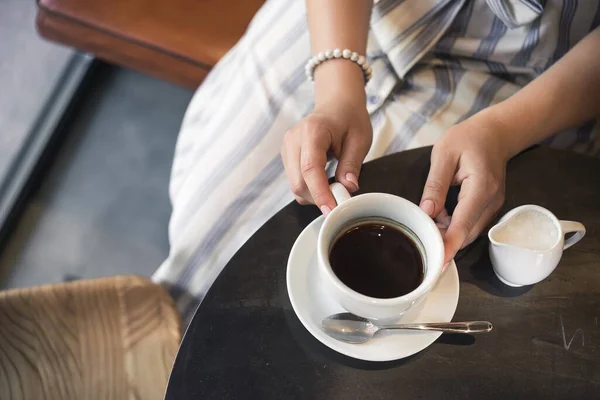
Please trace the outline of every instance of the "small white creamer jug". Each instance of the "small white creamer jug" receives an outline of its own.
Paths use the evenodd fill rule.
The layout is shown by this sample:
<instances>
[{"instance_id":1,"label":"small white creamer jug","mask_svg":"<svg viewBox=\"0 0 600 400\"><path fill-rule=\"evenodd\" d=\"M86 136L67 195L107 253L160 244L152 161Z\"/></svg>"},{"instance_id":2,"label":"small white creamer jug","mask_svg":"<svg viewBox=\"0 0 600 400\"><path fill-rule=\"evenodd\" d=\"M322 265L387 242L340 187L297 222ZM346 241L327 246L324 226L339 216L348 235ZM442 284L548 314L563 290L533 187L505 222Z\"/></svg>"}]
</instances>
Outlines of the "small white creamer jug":
<instances>
[{"instance_id":1,"label":"small white creamer jug","mask_svg":"<svg viewBox=\"0 0 600 400\"><path fill-rule=\"evenodd\" d=\"M557 266L564 250L581 240L586 233L585 227L579 222L567 221L560 221L548 210L542 207L534 205L524 205L510 211L489 231L488 236L490 241L489 252L494 272L501 281L509 286L518 287L537 283L549 276ZM574 233L571 237L565 240L565 234Z\"/></svg>"}]
</instances>

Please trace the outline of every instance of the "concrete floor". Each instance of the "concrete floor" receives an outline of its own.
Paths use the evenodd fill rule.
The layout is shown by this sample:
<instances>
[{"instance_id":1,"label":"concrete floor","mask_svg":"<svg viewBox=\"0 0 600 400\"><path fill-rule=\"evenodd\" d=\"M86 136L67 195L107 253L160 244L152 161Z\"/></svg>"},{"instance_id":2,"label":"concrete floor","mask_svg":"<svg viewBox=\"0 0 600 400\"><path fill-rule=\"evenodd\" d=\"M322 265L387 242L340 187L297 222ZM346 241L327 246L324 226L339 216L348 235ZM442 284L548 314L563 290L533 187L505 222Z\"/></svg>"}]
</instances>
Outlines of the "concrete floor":
<instances>
[{"instance_id":1,"label":"concrete floor","mask_svg":"<svg viewBox=\"0 0 600 400\"><path fill-rule=\"evenodd\" d=\"M36 0L0 0L0 182L35 122L35 118L42 108L53 89L56 82L74 51L47 41L40 38L35 30Z\"/></svg>"},{"instance_id":2,"label":"concrete floor","mask_svg":"<svg viewBox=\"0 0 600 400\"><path fill-rule=\"evenodd\" d=\"M87 278L119 274L133 273L150 276L168 254L167 228L170 211L168 196L168 181L173 152L180 122L193 92L129 70L110 68L100 77L89 92L75 121L69 128L69 137L42 186L28 206L23 218L0 258L0 288L22 287L57 282L73 278Z\"/></svg>"}]
</instances>

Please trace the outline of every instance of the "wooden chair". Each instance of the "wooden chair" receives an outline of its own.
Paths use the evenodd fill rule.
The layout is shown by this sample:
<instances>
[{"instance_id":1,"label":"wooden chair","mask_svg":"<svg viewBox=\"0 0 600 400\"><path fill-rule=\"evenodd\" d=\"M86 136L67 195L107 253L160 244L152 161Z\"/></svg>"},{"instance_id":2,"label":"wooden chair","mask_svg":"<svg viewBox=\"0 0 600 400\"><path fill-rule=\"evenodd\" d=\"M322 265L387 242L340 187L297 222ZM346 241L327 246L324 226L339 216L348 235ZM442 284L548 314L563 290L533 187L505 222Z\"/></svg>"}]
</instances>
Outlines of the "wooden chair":
<instances>
[{"instance_id":1,"label":"wooden chair","mask_svg":"<svg viewBox=\"0 0 600 400\"><path fill-rule=\"evenodd\" d=\"M0 399L5 400L126 400L163 400L169 374L181 339L181 321L171 299L163 289L145 278L134 276L120 276L0 292Z\"/></svg>"},{"instance_id":2,"label":"wooden chair","mask_svg":"<svg viewBox=\"0 0 600 400\"><path fill-rule=\"evenodd\" d=\"M38 10L36 25L39 33L45 38L92 54L101 59L123 66L135 69L195 89L214 65L241 37L251 19L265 0L37 0Z\"/></svg>"}]
</instances>

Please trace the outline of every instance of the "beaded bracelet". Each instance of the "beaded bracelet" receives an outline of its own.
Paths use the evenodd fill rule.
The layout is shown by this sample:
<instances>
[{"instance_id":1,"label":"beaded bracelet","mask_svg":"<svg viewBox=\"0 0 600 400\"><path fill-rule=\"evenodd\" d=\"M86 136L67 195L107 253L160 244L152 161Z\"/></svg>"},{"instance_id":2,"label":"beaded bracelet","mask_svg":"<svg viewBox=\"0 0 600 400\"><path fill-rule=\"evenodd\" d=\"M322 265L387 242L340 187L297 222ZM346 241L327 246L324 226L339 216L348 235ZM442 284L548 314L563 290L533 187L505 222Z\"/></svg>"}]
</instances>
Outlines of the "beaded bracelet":
<instances>
[{"instance_id":1,"label":"beaded bracelet","mask_svg":"<svg viewBox=\"0 0 600 400\"><path fill-rule=\"evenodd\" d=\"M329 60L343 58L356 63L362 70L365 82L365 85L371 79L372 73L371 67L367 61L365 56L359 54L348 49L341 50L337 48L332 50L330 49L323 52L320 52L308 60L305 67L305 70L307 78L314 82L314 71L317 66Z\"/></svg>"}]
</instances>

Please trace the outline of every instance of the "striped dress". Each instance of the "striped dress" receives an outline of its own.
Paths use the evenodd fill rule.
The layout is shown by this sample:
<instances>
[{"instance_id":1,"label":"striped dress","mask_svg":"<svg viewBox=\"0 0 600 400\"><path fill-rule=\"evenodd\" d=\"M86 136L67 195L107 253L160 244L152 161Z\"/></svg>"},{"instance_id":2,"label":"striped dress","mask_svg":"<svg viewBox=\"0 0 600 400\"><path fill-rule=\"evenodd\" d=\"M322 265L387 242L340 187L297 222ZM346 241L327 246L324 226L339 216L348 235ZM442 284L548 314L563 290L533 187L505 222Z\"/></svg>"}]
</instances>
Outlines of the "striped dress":
<instances>
[{"instance_id":1,"label":"striped dress","mask_svg":"<svg viewBox=\"0 0 600 400\"><path fill-rule=\"evenodd\" d=\"M170 290L184 316L188 318L232 256L256 230L293 199L279 153L284 133L313 109L313 85L305 79L304 66L311 53L304 0L268 0L257 14L239 42L216 66L194 96L184 118L175 152L170 187L173 211L169 227L170 253L153 278ZM372 14L367 54L373 70L373 78L366 87L368 108L373 126L373 143L365 161L408 149L431 145L450 127L484 108L506 99L544 71L600 23L600 0L376 0ZM600 124L590 121L582 126L557 135L549 141L550 145L596 155L600 154ZM335 167L333 163L327 168L332 176Z\"/></svg>"}]
</instances>

